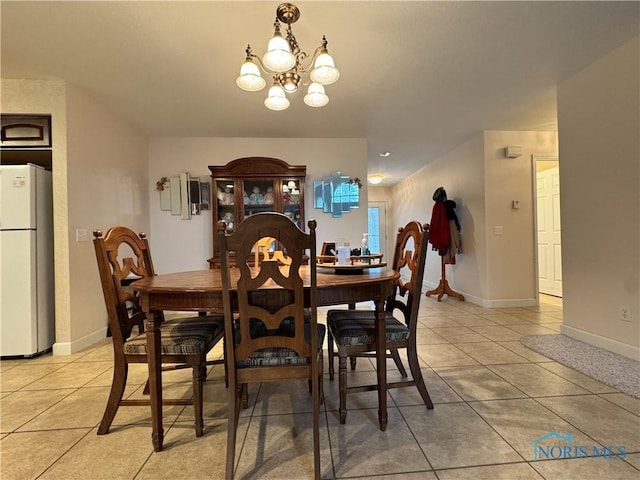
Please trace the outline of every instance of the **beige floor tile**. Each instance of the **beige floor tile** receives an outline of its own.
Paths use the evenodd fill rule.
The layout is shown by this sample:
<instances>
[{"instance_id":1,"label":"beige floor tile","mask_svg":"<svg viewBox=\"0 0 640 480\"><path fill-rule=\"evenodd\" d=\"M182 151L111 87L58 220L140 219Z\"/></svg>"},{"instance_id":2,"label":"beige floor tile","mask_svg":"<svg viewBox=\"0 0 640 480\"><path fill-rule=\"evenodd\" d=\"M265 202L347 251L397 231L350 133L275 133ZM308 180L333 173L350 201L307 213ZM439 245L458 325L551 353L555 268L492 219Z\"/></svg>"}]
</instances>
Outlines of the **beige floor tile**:
<instances>
[{"instance_id":1,"label":"beige floor tile","mask_svg":"<svg viewBox=\"0 0 640 480\"><path fill-rule=\"evenodd\" d=\"M456 393L466 401L483 400L514 398L522 398L527 396L524 393L509 383L505 381L484 366L469 366L465 367L454 367L436 368L435 371Z\"/></svg>"},{"instance_id":2,"label":"beige floor tile","mask_svg":"<svg viewBox=\"0 0 640 480\"><path fill-rule=\"evenodd\" d=\"M512 365L490 365L488 368L530 396L581 395L589 392L536 364L514 364Z\"/></svg>"},{"instance_id":3,"label":"beige floor tile","mask_svg":"<svg viewBox=\"0 0 640 480\"><path fill-rule=\"evenodd\" d=\"M449 385L448 385L434 372L430 369L421 369L424 381L433 404L457 402L461 402L462 400ZM412 386L388 390L396 406L423 405L423 401L416 387Z\"/></svg>"},{"instance_id":4,"label":"beige floor tile","mask_svg":"<svg viewBox=\"0 0 640 480\"><path fill-rule=\"evenodd\" d=\"M450 319L443 316L435 316L431 317L424 317L419 319L419 323L424 326L429 328L442 327L460 327L461 325L453 320Z\"/></svg>"},{"instance_id":5,"label":"beige floor tile","mask_svg":"<svg viewBox=\"0 0 640 480\"><path fill-rule=\"evenodd\" d=\"M0 430L3 432L12 432L26 423L65 397L73 393L76 389L52 389L50 390L28 391L22 391L14 392L2 400L0 411Z\"/></svg>"},{"instance_id":6,"label":"beige floor tile","mask_svg":"<svg viewBox=\"0 0 640 480\"><path fill-rule=\"evenodd\" d=\"M640 453L631 453L633 454L628 454L626 458L625 457L625 461L632 465L637 469L640 470Z\"/></svg>"},{"instance_id":7,"label":"beige floor tile","mask_svg":"<svg viewBox=\"0 0 640 480\"><path fill-rule=\"evenodd\" d=\"M0 442L0 479L23 480L45 477L38 477L85 435L90 435L90 429L66 429L54 431L41 431L21 433L15 433L5 436Z\"/></svg>"},{"instance_id":8,"label":"beige floor tile","mask_svg":"<svg viewBox=\"0 0 640 480\"><path fill-rule=\"evenodd\" d=\"M504 326L499 325L495 326L478 326L470 327L472 330L482 335L487 339L495 341L512 341L520 339L521 335L514 331Z\"/></svg>"},{"instance_id":9,"label":"beige floor tile","mask_svg":"<svg viewBox=\"0 0 640 480\"><path fill-rule=\"evenodd\" d=\"M416 330L416 341L417 345L426 345L447 343L449 342L437 334L431 329L427 327L422 328L418 327Z\"/></svg>"},{"instance_id":10,"label":"beige floor tile","mask_svg":"<svg viewBox=\"0 0 640 480\"><path fill-rule=\"evenodd\" d=\"M346 424L341 425L336 415L328 415L331 446L336 477L340 478L370 475L384 475L431 470L430 466L408 427L397 409L388 408L389 419L387 429L384 433L378 428L377 411L365 410L350 412ZM421 409L420 407L407 407Z\"/></svg>"},{"instance_id":11,"label":"beige floor tile","mask_svg":"<svg viewBox=\"0 0 640 480\"><path fill-rule=\"evenodd\" d=\"M625 445L628 452L640 452L640 418L633 414L595 395L572 397L542 398L538 400L548 408L602 445L611 446Z\"/></svg>"},{"instance_id":12,"label":"beige floor tile","mask_svg":"<svg viewBox=\"0 0 640 480\"><path fill-rule=\"evenodd\" d=\"M55 371L22 388L26 390L37 390L47 388L78 388L83 386L111 368L113 364L112 362L74 362L63 366Z\"/></svg>"},{"instance_id":13,"label":"beige floor tile","mask_svg":"<svg viewBox=\"0 0 640 480\"><path fill-rule=\"evenodd\" d=\"M522 312L524 313L519 313L513 314L530 322L539 324L552 323L558 323L558 316L553 316L547 313L537 312Z\"/></svg>"},{"instance_id":14,"label":"beige floor tile","mask_svg":"<svg viewBox=\"0 0 640 480\"><path fill-rule=\"evenodd\" d=\"M24 363L10 369L0 375L0 387L3 392L10 391L16 391L63 367L65 364L28 364Z\"/></svg>"},{"instance_id":15,"label":"beige floor tile","mask_svg":"<svg viewBox=\"0 0 640 480\"><path fill-rule=\"evenodd\" d=\"M552 334L556 333L553 329L549 328L545 325L533 324L527 325L509 325L508 328L522 335L537 335Z\"/></svg>"},{"instance_id":16,"label":"beige floor tile","mask_svg":"<svg viewBox=\"0 0 640 480\"><path fill-rule=\"evenodd\" d=\"M579 372L576 370L556 362L546 362L540 364L540 366L568 380L593 393L610 393L617 392L617 390L607 385Z\"/></svg>"},{"instance_id":17,"label":"beige floor tile","mask_svg":"<svg viewBox=\"0 0 640 480\"><path fill-rule=\"evenodd\" d=\"M592 438L585 435L569 423L551 412L541 404L532 399L518 399L514 400L503 400L476 402L470 404L473 409L484 418L491 427L527 460L534 460L536 456L534 441L552 432L557 432L562 435L571 434L573 443L577 445L597 445ZM556 437L545 440L541 440L540 447L551 447L555 445L565 445L564 443L558 444Z\"/></svg>"},{"instance_id":18,"label":"beige floor tile","mask_svg":"<svg viewBox=\"0 0 640 480\"><path fill-rule=\"evenodd\" d=\"M101 346L99 346L77 360L75 361L82 362L113 362L114 353L112 340L110 338L105 340Z\"/></svg>"},{"instance_id":19,"label":"beige floor tile","mask_svg":"<svg viewBox=\"0 0 640 480\"><path fill-rule=\"evenodd\" d=\"M450 366L478 365L478 362L462 351L453 345L449 344L436 344L424 349L419 352L419 357L427 363L431 368Z\"/></svg>"},{"instance_id":20,"label":"beige floor tile","mask_svg":"<svg viewBox=\"0 0 640 480\"><path fill-rule=\"evenodd\" d=\"M373 477L369 476L360 477L358 476L354 477L350 477L350 480L437 480L436 474L431 471L423 471L419 472L403 473L384 475L377 475Z\"/></svg>"},{"instance_id":21,"label":"beige floor tile","mask_svg":"<svg viewBox=\"0 0 640 480\"><path fill-rule=\"evenodd\" d=\"M486 317L479 314L471 314L467 315L461 315L449 316L448 318L464 326L492 325L496 325L496 323Z\"/></svg>"},{"instance_id":22,"label":"beige floor tile","mask_svg":"<svg viewBox=\"0 0 640 480\"><path fill-rule=\"evenodd\" d=\"M432 330L443 338L452 343L481 342L486 340L486 338L470 329L466 327L461 326L457 327L432 327Z\"/></svg>"},{"instance_id":23,"label":"beige floor tile","mask_svg":"<svg viewBox=\"0 0 640 480\"><path fill-rule=\"evenodd\" d=\"M603 479L612 480L628 480L637 479L640 472L624 461L611 459L593 458L581 458L577 459L539 461L530 464L536 470L547 480L599 480Z\"/></svg>"},{"instance_id":24,"label":"beige floor tile","mask_svg":"<svg viewBox=\"0 0 640 480\"><path fill-rule=\"evenodd\" d=\"M514 463L516 464L496 465L437 471L439 480L544 480L531 466L526 463Z\"/></svg>"},{"instance_id":25,"label":"beige floor tile","mask_svg":"<svg viewBox=\"0 0 640 480\"><path fill-rule=\"evenodd\" d=\"M253 411L253 415L267 415L301 413L308 413L312 412L312 397L309 391L308 384L306 380L291 382L282 382L264 383L260 385L259 391Z\"/></svg>"},{"instance_id":26,"label":"beige floor tile","mask_svg":"<svg viewBox=\"0 0 640 480\"><path fill-rule=\"evenodd\" d=\"M506 342L496 342L497 344L502 346L508 349L532 362L539 362L552 361L551 359L535 352L521 344L520 341L510 341Z\"/></svg>"},{"instance_id":27,"label":"beige floor tile","mask_svg":"<svg viewBox=\"0 0 640 480\"><path fill-rule=\"evenodd\" d=\"M149 429L141 426L130 426L125 431L113 432L107 435L96 435L95 430L91 431L58 460L39 479L47 480L126 479L133 479L137 473L151 454L152 448Z\"/></svg>"},{"instance_id":28,"label":"beige floor tile","mask_svg":"<svg viewBox=\"0 0 640 480\"><path fill-rule=\"evenodd\" d=\"M311 415L292 414L294 415L274 415L251 418L241 453L237 452L236 457L238 461L236 469L236 478L284 479L293 476L300 479L313 478L314 474L313 451L313 421ZM332 477L331 453L329 443L326 416L320 415L320 449L321 473L323 478Z\"/></svg>"},{"instance_id":29,"label":"beige floor tile","mask_svg":"<svg viewBox=\"0 0 640 480\"><path fill-rule=\"evenodd\" d=\"M219 479L224 478L225 471L227 436L227 421L219 419L211 422L205 422L205 431L203 437L196 437L191 425L184 426L175 424L166 432L162 452L153 452L135 477L136 480L174 480L179 479L200 480ZM248 418L239 419L236 446L236 457L241 450L249 422Z\"/></svg>"},{"instance_id":30,"label":"beige floor tile","mask_svg":"<svg viewBox=\"0 0 640 480\"><path fill-rule=\"evenodd\" d=\"M600 394L599 396L604 399L609 401L639 416L640 416L640 399L631 396L627 394L616 392L618 393L610 393Z\"/></svg>"},{"instance_id":31,"label":"beige floor tile","mask_svg":"<svg viewBox=\"0 0 640 480\"><path fill-rule=\"evenodd\" d=\"M528 360L506 348L494 342L486 342L466 343L455 344L458 348L482 364L501 364L524 363L528 363Z\"/></svg>"},{"instance_id":32,"label":"beige floor tile","mask_svg":"<svg viewBox=\"0 0 640 480\"><path fill-rule=\"evenodd\" d=\"M481 314L482 317L487 319L498 325L504 325L525 324L529 324L531 323L513 315L505 313L492 313L489 311Z\"/></svg>"},{"instance_id":33,"label":"beige floor tile","mask_svg":"<svg viewBox=\"0 0 640 480\"><path fill-rule=\"evenodd\" d=\"M417 407L400 407L402 414L418 442L434 469L451 468L489 464L496 464L522 461L522 457L502 439L495 432L486 422L465 403L438 404L433 410L428 410Z\"/></svg>"}]
</instances>

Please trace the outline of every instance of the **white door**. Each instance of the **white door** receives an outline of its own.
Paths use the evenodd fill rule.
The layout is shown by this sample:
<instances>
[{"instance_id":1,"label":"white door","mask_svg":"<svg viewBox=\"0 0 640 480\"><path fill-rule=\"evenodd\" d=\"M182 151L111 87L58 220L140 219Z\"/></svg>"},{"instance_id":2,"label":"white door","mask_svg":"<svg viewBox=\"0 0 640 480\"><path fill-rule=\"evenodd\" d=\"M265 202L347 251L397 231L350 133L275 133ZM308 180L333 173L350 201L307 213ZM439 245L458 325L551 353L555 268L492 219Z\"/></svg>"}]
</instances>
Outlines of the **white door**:
<instances>
[{"instance_id":1,"label":"white door","mask_svg":"<svg viewBox=\"0 0 640 480\"><path fill-rule=\"evenodd\" d=\"M537 224L539 292L560 297L562 296L561 232L560 213L559 169L556 161L554 167L543 169L538 169L536 176L537 192Z\"/></svg>"},{"instance_id":2,"label":"white door","mask_svg":"<svg viewBox=\"0 0 640 480\"><path fill-rule=\"evenodd\" d=\"M383 261L389 261L389 253L387 249L386 210L386 202L372 202L374 201L368 203L368 230L369 248L372 253L383 253Z\"/></svg>"}]
</instances>

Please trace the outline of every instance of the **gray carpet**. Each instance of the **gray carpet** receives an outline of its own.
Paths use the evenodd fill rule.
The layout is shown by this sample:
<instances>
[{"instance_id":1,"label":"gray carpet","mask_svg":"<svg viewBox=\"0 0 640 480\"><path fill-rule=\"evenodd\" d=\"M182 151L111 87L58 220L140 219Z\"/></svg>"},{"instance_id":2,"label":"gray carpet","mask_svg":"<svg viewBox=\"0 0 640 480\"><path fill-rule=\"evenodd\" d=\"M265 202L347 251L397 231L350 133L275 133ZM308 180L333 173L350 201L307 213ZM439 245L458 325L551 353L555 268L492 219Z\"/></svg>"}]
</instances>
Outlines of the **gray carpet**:
<instances>
[{"instance_id":1,"label":"gray carpet","mask_svg":"<svg viewBox=\"0 0 640 480\"><path fill-rule=\"evenodd\" d=\"M579 341L562 334L553 334L551 335L536 335L521 337L521 343L532 350L564 365L575 369L599 381L640 399L640 362Z\"/></svg>"}]
</instances>

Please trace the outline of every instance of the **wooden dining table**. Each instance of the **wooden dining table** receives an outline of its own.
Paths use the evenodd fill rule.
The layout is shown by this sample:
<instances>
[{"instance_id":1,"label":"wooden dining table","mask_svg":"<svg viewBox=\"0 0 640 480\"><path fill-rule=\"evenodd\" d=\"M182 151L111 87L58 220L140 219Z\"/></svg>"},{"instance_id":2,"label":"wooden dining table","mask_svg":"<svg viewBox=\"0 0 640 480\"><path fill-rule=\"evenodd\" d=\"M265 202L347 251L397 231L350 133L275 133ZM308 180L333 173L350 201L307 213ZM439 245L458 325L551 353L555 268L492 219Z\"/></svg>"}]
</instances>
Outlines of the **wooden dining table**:
<instances>
[{"instance_id":1,"label":"wooden dining table","mask_svg":"<svg viewBox=\"0 0 640 480\"><path fill-rule=\"evenodd\" d=\"M155 451L162 451L164 432L162 424L162 386L160 340L159 325L152 311L176 311L223 312L221 270L217 269L204 270L165 274L141 279L131 284L131 288L138 293L142 308L147 314L146 334L149 375L149 386L152 420L152 443ZM378 413L380 429L384 431L387 425L386 392L386 327L384 312L384 302L392 293L399 274L390 268L365 270L354 274L346 274L329 270L317 270L317 296L318 306L353 305L358 302L374 301L376 313L376 337L377 351L376 360L379 409ZM306 286L310 285L310 266L301 266L301 275ZM237 282L238 274L232 270L232 284Z\"/></svg>"}]
</instances>

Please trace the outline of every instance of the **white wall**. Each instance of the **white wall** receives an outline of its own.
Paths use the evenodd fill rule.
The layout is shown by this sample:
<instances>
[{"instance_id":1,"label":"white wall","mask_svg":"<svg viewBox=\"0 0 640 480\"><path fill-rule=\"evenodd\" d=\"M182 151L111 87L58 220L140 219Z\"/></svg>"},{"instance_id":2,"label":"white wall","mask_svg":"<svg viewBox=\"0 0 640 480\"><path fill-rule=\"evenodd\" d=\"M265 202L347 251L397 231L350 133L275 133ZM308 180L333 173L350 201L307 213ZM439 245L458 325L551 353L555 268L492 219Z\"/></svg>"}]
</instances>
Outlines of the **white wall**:
<instances>
[{"instance_id":1,"label":"white wall","mask_svg":"<svg viewBox=\"0 0 640 480\"><path fill-rule=\"evenodd\" d=\"M452 289L461 293L477 303L481 303L487 298L485 274L486 262L484 226L485 222L484 201L483 136L478 134L392 187L392 204L390 222L394 225L403 225L412 220L430 224L433 205L432 195L438 187L444 187L449 198L457 203L456 213L461 225L462 242L464 254L456 256L456 266L446 266L448 282ZM423 288L427 290L434 288L438 285L441 275L441 258L429 245Z\"/></svg>"},{"instance_id":2,"label":"white wall","mask_svg":"<svg viewBox=\"0 0 640 480\"><path fill-rule=\"evenodd\" d=\"M515 305L537 305L536 277L534 197L533 188L534 173L532 159L532 155L557 155L558 141L557 132L505 131L485 131L484 136L485 171L486 252L488 269L487 284L487 296L495 306L504 306L505 302ZM517 158L506 158L504 152L505 146L521 146L523 154ZM503 235L495 235L495 226L503 226ZM519 200L520 209L512 209L512 200Z\"/></svg>"},{"instance_id":3,"label":"white wall","mask_svg":"<svg viewBox=\"0 0 640 480\"><path fill-rule=\"evenodd\" d=\"M236 158L258 156L280 158L291 165L307 165L307 178L305 188L305 221L314 218L318 221L317 237L319 246L325 241L335 241L340 244L348 239L352 245L359 245L362 233L367 231L366 144L365 139L297 139L275 138L153 138L150 143L149 168L150 232L149 239L154 258L154 265L158 273L209 268L206 260L212 256L212 222L211 211L205 211L189 220L183 220L167 211L160 211L159 193L155 188L155 183L163 176L174 176L181 172L187 172L204 180L211 181L208 165L223 165ZM335 170L351 177L358 177L364 181L360 201L362 208L354 209L337 220L318 209L313 208L313 181L328 175Z\"/></svg>"},{"instance_id":4,"label":"white wall","mask_svg":"<svg viewBox=\"0 0 640 480\"><path fill-rule=\"evenodd\" d=\"M138 230L148 230L147 164L148 160L147 141L143 135L111 114L90 96L88 92L61 81L2 79L2 113L35 113L52 115L54 216L54 237L56 297L56 334L54 354L70 354L83 348L106 336L107 319L90 232L95 228L105 229L116 224L128 225ZM77 228L90 230L89 242L75 242L75 232Z\"/></svg>"},{"instance_id":5,"label":"white wall","mask_svg":"<svg viewBox=\"0 0 640 480\"><path fill-rule=\"evenodd\" d=\"M640 356L640 188L640 36L636 38L561 83L558 88L558 112L560 143L560 168L563 258L564 333L630 356ZM633 322L619 321L619 310L622 305L632 308Z\"/></svg>"},{"instance_id":6,"label":"white wall","mask_svg":"<svg viewBox=\"0 0 640 480\"><path fill-rule=\"evenodd\" d=\"M461 227L463 253L456 256L456 265L446 266L447 281L453 290L465 295L467 301L488 307L536 305L535 284L532 155L557 153L557 136L555 132L518 132L488 131L479 134L429 164L415 174L395 185L392 190L393 203L391 221L396 226L413 219L429 223L434 202L432 196L435 189L441 186L447 191L448 197L457 203L456 211ZM437 286L441 276L440 257L430 249L428 253L424 285L428 290ZM523 155L516 159L504 158L504 148L507 144L523 147ZM521 209L513 210L510 204L513 199L521 200ZM495 225L503 226L503 236L494 236Z\"/></svg>"},{"instance_id":7,"label":"white wall","mask_svg":"<svg viewBox=\"0 0 640 480\"><path fill-rule=\"evenodd\" d=\"M106 310L97 268L92 233L97 228L105 232L113 225L125 225L137 232L149 230L148 178L148 141L145 135L108 112L86 90L67 84L67 129L68 206L69 226L68 231L71 305L70 336L66 343L56 338L56 347L66 351L74 351L105 336L107 324ZM86 229L89 233L89 242L76 242L76 229Z\"/></svg>"}]
</instances>

